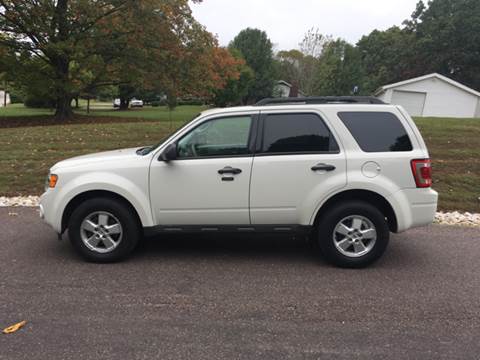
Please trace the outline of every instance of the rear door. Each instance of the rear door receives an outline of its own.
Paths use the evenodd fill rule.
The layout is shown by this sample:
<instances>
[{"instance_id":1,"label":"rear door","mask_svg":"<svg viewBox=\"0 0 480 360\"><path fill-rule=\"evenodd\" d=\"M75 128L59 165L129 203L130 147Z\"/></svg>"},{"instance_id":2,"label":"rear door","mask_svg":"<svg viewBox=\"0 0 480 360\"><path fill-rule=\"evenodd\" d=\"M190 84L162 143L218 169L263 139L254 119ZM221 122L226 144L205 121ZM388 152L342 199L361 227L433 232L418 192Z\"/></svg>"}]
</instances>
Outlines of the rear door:
<instances>
[{"instance_id":1,"label":"rear door","mask_svg":"<svg viewBox=\"0 0 480 360\"><path fill-rule=\"evenodd\" d=\"M311 111L297 111L293 113L272 110L262 112L259 124L259 134L252 170L250 192L250 215L252 224L268 224L308 225L317 205L330 194L346 185L346 162L345 155L333 132L319 113Z\"/></svg>"}]
</instances>

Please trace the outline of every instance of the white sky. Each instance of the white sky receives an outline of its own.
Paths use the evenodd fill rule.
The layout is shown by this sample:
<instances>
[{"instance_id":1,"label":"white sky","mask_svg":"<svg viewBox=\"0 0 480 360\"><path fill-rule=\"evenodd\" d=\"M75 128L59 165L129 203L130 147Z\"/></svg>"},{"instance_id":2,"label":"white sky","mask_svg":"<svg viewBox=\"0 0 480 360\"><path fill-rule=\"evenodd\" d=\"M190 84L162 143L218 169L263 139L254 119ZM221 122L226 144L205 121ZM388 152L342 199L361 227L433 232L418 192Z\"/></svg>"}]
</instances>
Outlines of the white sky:
<instances>
[{"instance_id":1,"label":"white sky","mask_svg":"<svg viewBox=\"0 0 480 360\"><path fill-rule=\"evenodd\" d=\"M298 44L307 30L312 27L318 27L321 33L343 38L352 43L356 43L362 36L368 34L375 29L383 30L395 25L399 25L413 13L418 0L204 0L199 4L191 4L194 17L210 31L218 36L220 45L225 46L244 28L251 27L265 30L275 46L275 50L287 50L293 48L298 48Z\"/></svg>"}]
</instances>

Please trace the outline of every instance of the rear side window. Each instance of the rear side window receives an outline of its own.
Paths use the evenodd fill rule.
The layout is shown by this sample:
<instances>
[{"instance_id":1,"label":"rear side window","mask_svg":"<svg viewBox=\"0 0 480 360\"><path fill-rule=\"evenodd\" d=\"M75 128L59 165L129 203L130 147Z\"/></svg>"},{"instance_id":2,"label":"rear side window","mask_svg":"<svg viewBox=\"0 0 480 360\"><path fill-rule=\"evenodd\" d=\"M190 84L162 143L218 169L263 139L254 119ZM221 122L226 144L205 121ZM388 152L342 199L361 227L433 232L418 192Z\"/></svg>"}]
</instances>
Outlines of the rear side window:
<instances>
[{"instance_id":1,"label":"rear side window","mask_svg":"<svg viewBox=\"0 0 480 360\"><path fill-rule=\"evenodd\" d=\"M400 121L393 113L385 112L338 112L339 117L355 139L362 150L366 152L392 152L411 151L413 148L409 137L405 129Z\"/></svg>"},{"instance_id":2,"label":"rear side window","mask_svg":"<svg viewBox=\"0 0 480 360\"><path fill-rule=\"evenodd\" d=\"M269 154L282 153L312 153L325 152L327 153L339 151L338 145L333 136L320 117L314 114L301 113L297 114L274 114L268 115L264 118L263 139L261 152Z\"/></svg>"}]
</instances>

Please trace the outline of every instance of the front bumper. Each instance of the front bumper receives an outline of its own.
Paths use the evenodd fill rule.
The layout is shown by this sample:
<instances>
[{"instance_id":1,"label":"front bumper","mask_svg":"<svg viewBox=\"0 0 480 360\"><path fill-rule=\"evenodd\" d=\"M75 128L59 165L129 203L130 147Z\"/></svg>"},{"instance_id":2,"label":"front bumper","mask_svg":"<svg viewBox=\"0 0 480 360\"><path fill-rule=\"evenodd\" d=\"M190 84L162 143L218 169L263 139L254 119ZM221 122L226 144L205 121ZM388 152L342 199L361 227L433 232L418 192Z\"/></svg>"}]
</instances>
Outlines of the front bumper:
<instances>
[{"instance_id":1,"label":"front bumper","mask_svg":"<svg viewBox=\"0 0 480 360\"><path fill-rule=\"evenodd\" d=\"M58 216L56 211L57 207L54 194L55 189L49 189L41 195L39 203L39 214L41 219L42 219L49 225L58 233L61 233L61 216Z\"/></svg>"}]
</instances>

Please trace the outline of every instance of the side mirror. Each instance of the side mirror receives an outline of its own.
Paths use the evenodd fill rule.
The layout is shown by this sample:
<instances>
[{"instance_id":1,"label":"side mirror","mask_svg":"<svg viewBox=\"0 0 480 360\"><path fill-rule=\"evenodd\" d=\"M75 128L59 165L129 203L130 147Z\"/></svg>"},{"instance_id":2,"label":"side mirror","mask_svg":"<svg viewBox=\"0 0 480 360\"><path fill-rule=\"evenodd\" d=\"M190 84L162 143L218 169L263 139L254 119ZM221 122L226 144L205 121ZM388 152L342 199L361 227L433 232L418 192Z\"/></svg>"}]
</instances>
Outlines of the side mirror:
<instances>
[{"instance_id":1,"label":"side mirror","mask_svg":"<svg viewBox=\"0 0 480 360\"><path fill-rule=\"evenodd\" d=\"M176 143L171 143L164 149L159 158L159 161L169 162L169 161L177 159L177 147Z\"/></svg>"}]
</instances>

